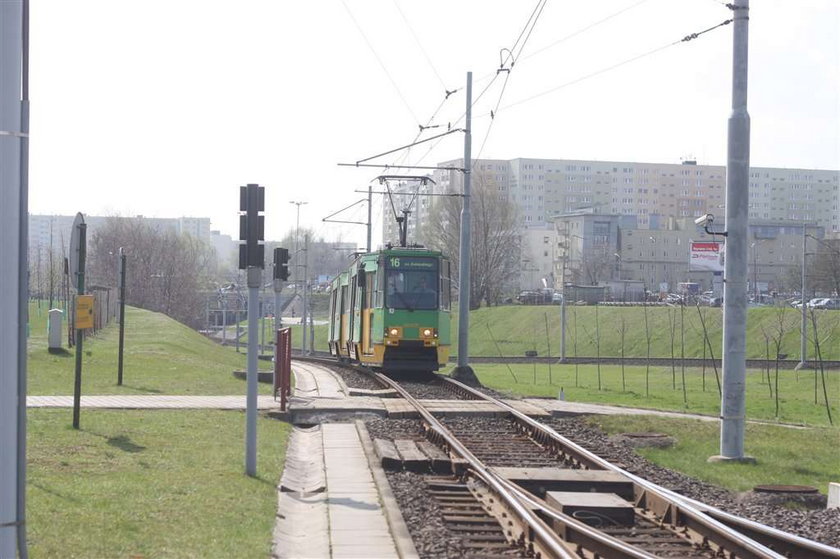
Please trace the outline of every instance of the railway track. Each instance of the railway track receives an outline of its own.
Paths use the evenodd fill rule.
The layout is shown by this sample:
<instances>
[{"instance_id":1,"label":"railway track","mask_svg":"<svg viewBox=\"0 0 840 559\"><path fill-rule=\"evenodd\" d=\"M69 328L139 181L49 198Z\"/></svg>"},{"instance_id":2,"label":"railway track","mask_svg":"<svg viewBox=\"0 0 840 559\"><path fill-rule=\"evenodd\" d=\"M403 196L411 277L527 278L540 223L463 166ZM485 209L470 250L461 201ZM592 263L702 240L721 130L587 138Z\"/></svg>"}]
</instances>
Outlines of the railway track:
<instances>
[{"instance_id":1,"label":"railway track","mask_svg":"<svg viewBox=\"0 0 840 559\"><path fill-rule=\"evenodd\" d=\"M787 557L840 558L839 550L730 515L656 486L593 454L499 400L450 379L436 380L418 390L424 398L429 385L452 394L451 399L481 399L493 402L509 414L488 428L486 423L476 431L466 427L470 422L435 418L412 393L419 393L415 382L406 388L381 373L373 373L379 381L397 391L419 411L425 425L426 437L452 456L460 475L448 480L430 480L426 483L450 484L458 494L454 501L466 503L465 513L443 515L462 524L458 529L466 535L489 536L471 543L481 556L510 556L514 544L523 556L554 557ZM471 523L464 520L473 513L481 519ZM504 534L507 544L498 541L498 529ZM497 529L489 525L488 515L495 518ZM487 531L469 532L472 524Z\"/></svg>"}]
</instances>

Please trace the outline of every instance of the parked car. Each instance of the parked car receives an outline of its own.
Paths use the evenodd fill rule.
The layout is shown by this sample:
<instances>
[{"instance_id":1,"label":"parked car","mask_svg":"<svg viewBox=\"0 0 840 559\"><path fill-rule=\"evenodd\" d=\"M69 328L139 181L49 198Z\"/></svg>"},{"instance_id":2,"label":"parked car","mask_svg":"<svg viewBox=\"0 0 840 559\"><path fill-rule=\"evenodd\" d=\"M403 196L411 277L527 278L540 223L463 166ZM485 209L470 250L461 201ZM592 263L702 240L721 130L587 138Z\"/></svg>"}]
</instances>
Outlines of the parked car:
<instances>
[{"instance_id":1,"label":"parked car","mask_svg":"<svg viewBox=\"0 0 840 559\"><path fill-rule=\"evenodd\" d=\"M812 298L807 304L808 309L809 308L823 308L818 305L822 305L824 302L830 300L827 298Z\"/></svg>"},{"instance_id":2,"label":"parked car","mask_svg":"<svg viewBox=\"0 0 840 559\"><path fill-rule=\"evenodd\" d=\"M812 308L816 309L835 310L840 309L840 298L823 298L812 305Z\"/></svg>"}]
</instances>

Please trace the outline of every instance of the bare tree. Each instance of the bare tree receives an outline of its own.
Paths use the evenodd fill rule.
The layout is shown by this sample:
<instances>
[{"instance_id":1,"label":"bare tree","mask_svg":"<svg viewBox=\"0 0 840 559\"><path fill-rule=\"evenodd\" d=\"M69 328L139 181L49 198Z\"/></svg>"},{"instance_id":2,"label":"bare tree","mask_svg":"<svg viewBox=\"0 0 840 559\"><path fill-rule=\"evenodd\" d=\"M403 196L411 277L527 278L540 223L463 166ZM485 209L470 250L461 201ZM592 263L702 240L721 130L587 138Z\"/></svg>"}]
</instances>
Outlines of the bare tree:
<instances>
[{"instance_id":1,"label":"bare tree","mask_svg":"<svg viewBox=\"0 0 840 559\"><path fill-rule=\"evenodd\" d=\"M517 207L504 196L486 184L479 175L477 183L473 186L471 198L471 252L469 304L471 309L478 309L483 301L490 305L499 303L517 275L520 249L520 231ZM460 216L463 203L461 196L440 197L430 213L429 223L426 228L427 236L432 247L442 251L451 258L453 278L460 288L458 276L459 262Z\"/></svg>"},{"instance_id":2,"label":"bare tree","mask_svg":"<svg viewBox=\"0 0 840 559\"><path fill-rule=\"evenodd\" d=\"M204 318L204 300L202 294L212 287L212 274L215 270L215 254L210 246L187 234L178 234L171 230L157 230L141 219L111 217L96 233L89 244L89 282L109 286L116 286L118 282L117 262L120 248L124 249L127 255L127 304L163 313L193 327L199 326Z\"/></svg>"}]
</instances>

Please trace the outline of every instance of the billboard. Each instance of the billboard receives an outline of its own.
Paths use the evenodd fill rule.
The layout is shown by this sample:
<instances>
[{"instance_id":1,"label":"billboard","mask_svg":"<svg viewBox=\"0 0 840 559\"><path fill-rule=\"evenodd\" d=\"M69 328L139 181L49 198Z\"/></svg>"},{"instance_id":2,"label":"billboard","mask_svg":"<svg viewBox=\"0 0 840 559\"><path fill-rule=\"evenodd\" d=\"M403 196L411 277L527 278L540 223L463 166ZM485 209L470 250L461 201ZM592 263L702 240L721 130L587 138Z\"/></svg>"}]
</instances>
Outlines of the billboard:
<instances>
[{"instance_id":1,"label":"billboard","mask_svg":"<svg viewBox=\"0 0 840 559\"><path fill-rule=\"evenodd\" d=\"M723 243L713 242L692 242L690 246L690 252L689 271L705 271L720 272L724 271L724 247Z\"/></svg>"}]
</instances>

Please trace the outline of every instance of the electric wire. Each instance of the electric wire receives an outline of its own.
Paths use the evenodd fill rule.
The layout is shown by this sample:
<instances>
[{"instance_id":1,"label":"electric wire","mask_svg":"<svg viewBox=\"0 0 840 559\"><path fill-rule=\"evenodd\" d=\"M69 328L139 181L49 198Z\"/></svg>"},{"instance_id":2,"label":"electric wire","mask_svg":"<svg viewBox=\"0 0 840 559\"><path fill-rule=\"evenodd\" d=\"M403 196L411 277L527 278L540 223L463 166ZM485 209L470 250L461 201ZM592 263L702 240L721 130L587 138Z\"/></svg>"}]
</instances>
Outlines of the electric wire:
<instances>
[{"instance_id":1,"label":"electric wire","mask_svg":"<svg viewBox=\"0 0 840 559\"><path fill-rule=\"evenodd\" d=\"M409 21L400 6L398 0L393 0L394 4L412 35L418 47L432 70L445 90L446 90L446 85L434 64L432 62Z\"/></svg>"},{"instance_id":2,"label":"electric wire","mask_svg":"<svg viewBox=\"0 0 840 559\"><path fill-rule=\"evenodd\" d=\"M399 87L371 43L347 4L346 0L342 0L342 4L359 32L362 36L370 50L373 54L382 69L386 75L415 122L420 122L411 108Z\"/></svg>"},{"instance_id":3,"label":"electric wire","mask_svg":"<svg viewBox=\"0 0 840 559\"><path fill-rule=\"evenodd\" d=\"M495 114L497 114L509 80L514 65L519 57L522 53L548 1L544 0L538 6L539 10L533 18L533 23L530 27L521 45L518 55L513 55L516 45L511 50L511 66L507 70L505 79L495 106L495 111L490 111L491 119L477 155L474 160L479 160L487 143L495 121ZM476 165L473 162L473 167Z\"/></svg>"},{"instance_id":4,"label":"electric wire","mask_svg":"<svg viewBox=\"0 0 840 559\"><path fill-rule=\"evenodd\" d=\"M658 47L598 70L564 83L539 93L500 108L497 113L534 100L569 86L576 84L618 68L625 65L647 57L671 47L675 46L681 43L690 41L698 38L702 35L716 29L732 23L733 19L727 19L721 23L696 33L692 33L680 39Z\"/></svg>"},{"instance_id":5,"label":"electric wire","mask_svg":"<svg viewBox=\"0 0 840 559\"><path fill-rule=\"evenodd\" d=\"M530 59L566 41L584 33L616 17L641 5L650 0L641 0L633 4L625 7L603 18L581 28L567 35L556 40L550 44L543 47L521 58L520 61Z\"/></svg>"}]
</instances>

